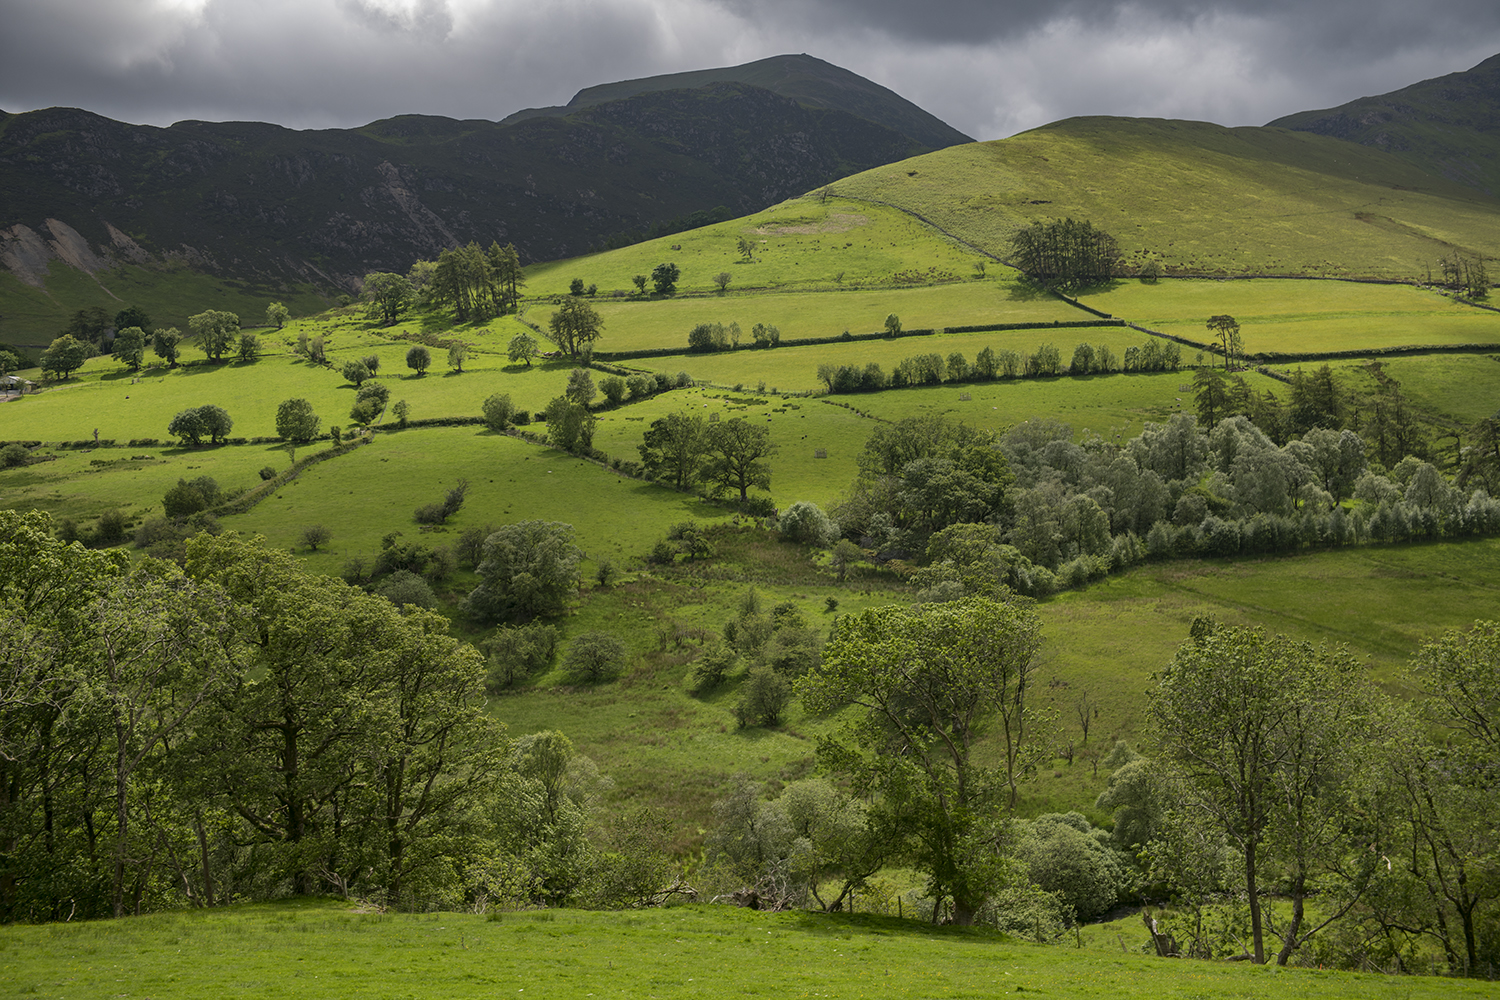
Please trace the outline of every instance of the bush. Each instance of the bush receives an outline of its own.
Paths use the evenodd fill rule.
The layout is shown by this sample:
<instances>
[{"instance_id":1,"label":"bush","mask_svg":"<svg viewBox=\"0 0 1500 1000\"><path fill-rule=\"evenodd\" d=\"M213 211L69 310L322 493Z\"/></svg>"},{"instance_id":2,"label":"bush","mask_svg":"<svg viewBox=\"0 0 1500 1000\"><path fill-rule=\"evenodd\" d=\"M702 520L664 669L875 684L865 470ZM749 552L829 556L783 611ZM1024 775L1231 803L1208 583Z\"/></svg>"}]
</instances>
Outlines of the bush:
<instances>
[{"instance_id":1,"label":"bush","mask_svg":"<svg viewBox=\"0 0 1500 1000\"><path fill-rule=\"evenodd\" d=\"M617 406L624 400L627 389L627 384L625 380L617 376L612 376L602 379L598 387L611 405Z\"/></svg>"},{"instance_id":2,"label":"bush","mask_svg":"<svg viewBox=\"0 0 1500 1000\"><path fill-rule=\"evenodd\" d=\"M550 663L555 653L558 637L557 629L550 625L533 623L514 627L503 627L497 630L492 637L481 644L481 648L488 654L487 688L493 691L511 687L520 680L539 671Z\"/></svg>"},{"instance_id":3,"label":"bush","mask_svg":"<svg viewBox=\"0 0 1500 1000\"><path fill-rule=\"evenodd\" d=\"M734 649L721 641L715 641L705 645L694 665L692 674L694 689L699 692L711 691L723 683L729 673L738 662L739 658Z\"/></svg>"},{"instance_id":4,"label":"bush","mask_svg":"<svg viewBox=\"0 0 1500 1000\"><path fill-rule=\"evenodd\" d=\"M564 661L565 678L576 683L595 683L614 678L623 669L628 653L623 643L611 633L598 630L591 630L576 637L569 645Z\"/></svg>"},{"instance_id":5,"label":"bush","mask_svg":"<svg viewBox=\"0 0 1500 1000\"><path fill-rule=\"evenodd\" d=\"M390 576L376 589L377 593L399 607L411 605L427 609L435 607L437 603L436 597L428 583L418 575L406 570L400 570Z\"/></svg>"},{"instance_id":6,"label":"bush","mask_svg":"<svg viewBox=\"0 0 1500 1000\"><path fill-rule=\"evenodd\" d=\"M18 443L13 443L0 450L0 467L11 468L24 466L30 463L30 452L25 446Z\"/></svg>"},{"instance_id":7,"label":"bush","mask_svg":"<svg viewBox=\"0 0 1500 1000\"><path fill-rule=\"evenodd\" d=\"M807 501L797 501L780 517L779 528L782 536L794 541L824 547L832 545L839 537L839 525L829 517L817 504Z\"/></svg>"},{"instance_id":8,"label":"bush","mask_svg":"<svg viewBox=\"0 0 1500 1000\"><path fill-rule=\"evenodd\" d=\"M734 707L733 713L741 728L778 725L791 698L791 686L788 679L769 667L752 668L743 688L741 697Z\"/></svg>"},{"instance_id":9,"label":"bush","mask_svg":"<svg viewBox=\"0 0 1500 1000\"><path fill-rule=\"evenodd\" d=\"M515 410L509 394L495 394L488 397L482 404L482 409L485 425L491 430L498 433L503 431L510 425L515 415Z\"/></svg>"},{"instance_id":10,"label":"bush","mask_svg":"<svg viewBox=\"0 0 1500 1000\"><path fill-rule=\"evenodd\" d=\"M95 543L99 545L114 545L124 540L126 523L125 514L117 508L108 510L101 514L95 527Z\"/></svg>"},{"instance_id":11,"label":"bush","mask_svg":"<svg viewBox=\"0 0 1500 1000\"><path fill-rule=\"evenodd\" d=\"M277 473L274 467L268 465L262 468L259 472L259 476L264 481L272 480L277 474Z\"/></svg>"},{"instance_id":12,"label":"bush","mask_svg":"<svg viewBox=\"0 0 1500 1000\"><path fill-rule=\"evenodd\" d=\"M434 525L443 524L446 520L447 515L443 503L431 503L418 508L413 513L414 519L420 524Z\"/></svg>"}]
</instances>

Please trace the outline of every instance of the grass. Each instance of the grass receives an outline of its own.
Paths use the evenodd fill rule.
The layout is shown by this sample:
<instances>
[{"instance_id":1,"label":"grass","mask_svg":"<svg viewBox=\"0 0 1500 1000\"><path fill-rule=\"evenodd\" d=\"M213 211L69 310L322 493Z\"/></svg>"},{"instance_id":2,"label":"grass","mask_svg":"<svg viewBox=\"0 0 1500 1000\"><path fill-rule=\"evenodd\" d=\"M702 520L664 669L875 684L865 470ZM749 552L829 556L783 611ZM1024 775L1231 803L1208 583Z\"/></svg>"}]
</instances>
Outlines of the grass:
<instances>
[{"instance_id":1,"label":"grass","mask_svg":"<svg viewBox=\"0 0 1500 1000\"><path fill-rule=\"evenodd\" d=\"M1276 129L1233 129L1197 122L1089 117L1062 121L1003 140L953 147L849 177L834 186L840 197L891 204L921 214L943 230L983 250L1003 256L1012 231L1036 219L1085 218L1115 235L1131 267L1155 255L1171 273L1241 275L1369 276L1416 280L1440 257L1456 251L1500 257L1500 204L1476 192L1408 165L1378 150L1319 136Z\"/></svg>"},{"instance_id":2,"label":"grass","mask_svg":"<svg viewBox=\"0 0 1500 1000\"><path fill-rule=\"evenodd\" d=\"M926 414L948 414L976 427L1001 432L1032 417L1050 417L1071 424L1077 436L1089 431L1123 442L1138 434L1146 421L1163 422L1182 409L1192 412L1194 404L1190 384L1194 373L1187 369L1179 372L1141 373L1006 380L833 397L877 418L891 420ZM1286 386L1253 371L1244 376L1257 391L1281 392ZM959 399L966 392L971 400Z\"/></svg>"},{"instance_id":3,"label":"grass","mask_svg":"<svg viewBox=\"0 0 1500 1000\"><path fill-rule=\"evenodd\" d=\"M526 269L526 295L547 297L565 294L574 277L599 286L602 295L634 294L633 275L649 275L659 263L674 262L681 270L680 291L713 291L715 274L731 273L731 289L837 288L852 284L889 283L898 272L917 272L924 275L970 276L975 262L986 258L948 238L898 208L810 195L786 201L753 215L603 253L535 265ZM753 259L745 260L737 245L743 236L755 244Z\"/></svg>"},{"instance_id":4,"label":"grass","mask_svg":"<svg viewBox=\"0 0 1500 1000\"><path fill-rule=\"evenodd\" d=\"M695 497L624 478L587 461L474 426L444 428L421 428L376 436L373 444L312 468L246 514L223 519L224 528L261 534L278 547L299 545L303 526L322 522L334 531L331 547L307 557L309 569L335 575L349 556L374 557L385 534L397 530L431 544L450 544L466 527L538 518L575 524L578 543L593 561L607 557L616 562L639 559L674 522L693 519L709 521L727 518L728 513ZM464 509L434 531L420 528L411 517L415 508L438 501L459 478L467 478L472 485Z\"/></svg>"},{"instance_id":5,"label":"grass","mask_svg":"<svg viewBox=\"0 0 1500 1000\"><path fill-rule=\"evenodd\" d=\"M1484 355L1438 355L1410 356L1382 359L1383 371L1401 383L1401 392L1423 409L1466 424L1494 416L1500 411L1500 353Z\"/></svg>"},{"instance_id":6,"label":"grass","mask_svg":"<svg viewBox=\"0 0 1500 1000\"><path fill-rule=\"evenodd\" d=\"M617 914L560 910L496 913L490 917L460 913L386 915L335 901L310 901L172 913L108 922L0 928L0 953L13 994L46 998L137 994L163 1000L230 994L303 1000L355 996L433 1000L481 996L604 997L906 997L989 998L999 995L1093 997L1135 1000L1283 997L1415 1000L1494 996L1493 984L1426 977L1392 977L1158 958L1098 950L1026 944L983 929L941 927L873 915L771 913L706 904Z\"/></svg>"},{"instance_id":7,"label":"grass","mask_svg":"<svg viewBox=\"0 0 1500 1000\"><path fill-rule=\"evenodd\" d=\"M1241 324L1245 352L1307 353L1450 344L1500 344L1500 313L1477 309L1431 291L1409 286L1327 281L1269 280L1195 280L1175 279L1149 284L1127 279L1082 297L1094 308L1126 317L1142 326L1202 343L1214 342L1204 323L1210 315L1230 314Z\"/></svg>"},{"instance_id":8,"label":"grass","mask_svg":"<svg viewBox=\"0 0 1500 1000\"><path fill-rule=\"evenodd\" d=\"M599 301L595 307L604 320L605 335L596 346L605 352L687 347L688 332L699 323L740 323L743 345L752 344L751 329L757 323L778 326L783 339L834 337L844 333L865 334L883 331L886 316L895 313L908 330L1007 323L1033 323L1039 326L1093 318L1052 296L1038 294L1007 272L996 278L913 288L870 288L808 292L735 293L653 301ZM546 310L533 307L530 317L545 327Z\"/></svg>"},{"instance_id":9,"label":"grass","mask_svg":"<svg viewBox=\"0 0 1500 1000\"><path fill-rule=\"evenodd\" d=\"M332 368L314 365L287 352L268 353L253 363L194 361L175 369L155 367L133 374L108 356L90 360L83 370L55 388L0 405L0 440L84 441L98 428L101 438L120 440L167 438L167 425L183 409L213 403L224 408L234 421L233 436L275 436L275 417L278 404L288 398L308 398L326 430L331 425L347 426L356 391L338 372L344 362L375 352L383 360L378 380L390 389L390 401L408 400L411 419L480 415L482 401L493 393L508 393L517 407L536 411L564 389L571 364L553 362L527 367L509 364L503 354L473 353L459 375L446 369L447 352L429 348L434 364L423 377L406 368L405 357L410 345L377 341L338 345L328 353Z\"/></svg>"}]
</instances>

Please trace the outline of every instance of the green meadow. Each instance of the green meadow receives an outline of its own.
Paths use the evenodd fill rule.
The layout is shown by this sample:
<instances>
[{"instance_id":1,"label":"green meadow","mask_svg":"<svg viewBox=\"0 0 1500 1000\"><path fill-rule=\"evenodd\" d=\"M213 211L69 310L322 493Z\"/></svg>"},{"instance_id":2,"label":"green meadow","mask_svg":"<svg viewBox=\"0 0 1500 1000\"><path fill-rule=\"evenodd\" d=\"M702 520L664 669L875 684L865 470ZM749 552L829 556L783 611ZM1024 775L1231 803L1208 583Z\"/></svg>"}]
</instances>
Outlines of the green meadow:
<instances>
[{"instance_id":1,"label":"green meadow","mask_svg":"<svg viewBox=\"0 0 1500 1000\"><path fill-rule=\"evenodd\" d=\"M1011 323L1047 324L1092 319L1067 303L1022 285L1008 271L995 278L912 288L869 288L812 292L729 293L654 301L601 300L594 305L604 321L604 333L596 347L604 353L677 347L686 351L688 333L700 323L740 324L744 346L752 344L751 328L758 323L777 326L784 341L881 332L888 314L897 314L904 328L934 330L950 327ZM528 316L545 328L546 307L532 307Z\"/></svg>"},{"instance_id":2,"label":"green meadow","mask_svg":"<svg viewBox=\"0 0 1500 1000\"><path fill-rule=\"evenodd\" d=\"M1452 344L1500 344L1500 313L1473 307L1433 291L1406 285L1386 285L1354 282L1253 279L1233 280L1198 280L1176 279L1151 283L1120 281L1082 296L1089 306L1124 317L1145 327L1201 343L1213 343L1212 333L1204 326L1209 315L1230 314L1240 323L1245 352L1309 353Z\"/></svg>"},{"instance_id":3,"label":"green meadow","mask_svg":"<svg viewBox=\"0 0 1500 1000\"><path fill-rule=\"evenodd\" d=\"M815 192L741 218L607 252L527 267L527 296L565 295L573 278L598 286L601 295L635 292L634 275L649 275L658 264L671 261L681 269L680 290L707 291L715 288L713 278L722 271L731 274L730 289L824 288L836 289L853 284L888 284L897 273L933 281L972 276L974 263L988 256L949 238L900 209L865 202L821 197ZM741 237L755 245L751 258L744 258L738 246Z\"/></svg>"},{"instance_id":4,"label":"green meadow","mask_svg":"<svg viewBox=\"0 0 1500 1000\"><path fill-rule=\"evenodd\" d=\"M723 906L685 906L612 913L561 910L473 913L385 914L334 901L301 901L162 914L124 920L0 928L0 962L12 995L43 998L147 996L160 1000L234 994L268 998L452 998L897 997L983 998L1032 995L1129 1000L1205 1000L1295 996L1309 1000L1432 1000L1495 996L1493 984L1464 980L1340 973L1188 960L1165 960L1142 954L1145 934L1139 926L1085 949L1028 944L984 929L937 927L911 920L863 914L768 913Z\"/></svg>"},{"instance_id":5,"label":"green meadow","mask_svg":"<svg viewBox=\"0 0 1500 1000\"><path fill-rule=\"evenodd\" d=\"M222 519L224 528L265 535L274 545L298 546L303 526L320 522L334 531L330 548L307 557L310 568L335 575L349 556L374 557L385 534L400 530L429 544L449 544L464 528L532 519L566 522L575 526L577 542L594 563L606 557L617 563L640 558L672 523L688 520L712 521L728 518L728 513L695 497L617 475L589 461L474 426L414 429L377 434L371 444L310 468L246 514ZM437 530L421 528L412 520L413 509L438 501L462 477L471 485L464 509Z\"/></svg>"},{"instance_id":6,"label":"green meadow","mask_svg":"<svg viewBox=\"0 0 1500 1000\"><path fill-rule=\"evenodd\" d=\"M703 416L705 420L743 418L768 426L778 451L771 459L772 473L770 493L783 508L798 500L810 500L828 507L849 484L857 472L856 459L870 433L872 422L845 408L817 399L783 399L702 387L670 392L600 414L593 446L614 458L639 462L639 446L652 421L682 410ZM827 454L823 459L816 456L820 449Z\"/></svg>"},{"instance_id":7,"label":"green meadow","mask_svg":"<svg viewBox=\"0 0 1500 1000\"><path fill-rule=\"evenodd\" d=\"M375 353L382 357L379 381L390 390L390 401L407 400L411 419L478 415L483 400L494 393L508 393L518 408L537 410L563 391L571 365L558 362L539 363L531 368L509 364L502 354L472 354L460 375L447 368L447 351L430 347L433 363L424 376L406 368L405 357L410 345L362 345L330 352L331 368L312 364L288 353L268 354L249 364L236 361L214 364L199 359L172 369L154 367L133 374L109 357L94 358L64 384L0 405L0 440L72 441L90 439L96 427L102 440L168 439L167 425L180 410L212 403L225 409L234 421L234 437L274 436L278 403L289 398L308 398L326 430L332 425L347 426L357 390L338 373L344 361Z\"/></svg>"},{"instance_id":8,"label":"green meadow","mask_svg":"<svg viewBox=\"0 0 1500 1000\"><path fill-rule=\"evenodd\" d=\"M1017 379L895 390L871 394L854 394L831 397L880 419L893 420L915 415L946 414L980 428L1001 432L1029 418L1053 418L1072 425L1076 437L1090 431L1122 442L1138 434L1146 421L1161 422L1180 411L1193 412L1192 370L1174 372L1140 373ZM1286 385L1254 371L1243 376L1259 392L1281 393Z\"/></svg>"}]
</instances>

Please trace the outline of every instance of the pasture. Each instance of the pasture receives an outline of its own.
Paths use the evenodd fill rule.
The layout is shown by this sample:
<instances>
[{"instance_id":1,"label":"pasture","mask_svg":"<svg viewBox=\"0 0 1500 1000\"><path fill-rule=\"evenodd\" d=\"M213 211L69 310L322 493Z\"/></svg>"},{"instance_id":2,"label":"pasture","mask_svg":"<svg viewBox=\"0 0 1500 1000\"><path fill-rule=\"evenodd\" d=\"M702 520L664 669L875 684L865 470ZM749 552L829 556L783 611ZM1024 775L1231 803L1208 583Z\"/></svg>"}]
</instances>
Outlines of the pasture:
<instances>
[{"instance_id":1,"label":"pasture","mask_svg":"<svg viewBox=\"0 0 1500 1000\"><path fill-rule=\"evenodd\" d=\"M1112 940L1089 949L1028 944L985 929L944 927L868 914L769 913L726 906L695 905L626 912L553 910L477 913L385 914L334 900L310 900L158 914L127 920L0 928L0 953L13 994L49 998L137 994L163 1000L238 993L267 998L421 997L432 1000L481 996L639 998L712 997L905 997L986 998L1008 995L1107 997L1116 1000L1205 1000L1295 996L1309 1000L1450 1000L1494 996L1493 984L1464 980L1328 972L1189 960L1163 960L1140 952L1145 934L1137 924L1125 937L1130 953Z\"/></svg>"},{"instance_id":2,"label":"pasture","mask_svg":"<svg viewBox=\"0 0 1500 1000\"><path fill-rule=\"evenodd\" d=\"M701 323L740 324L744 346L752 344L751 328L758 323L777 326L783 341L882 332L887 314L897 314L904 328L936 330L946 327L1028 322L1040 327L1057 321L1068 322L1093 318L1053 296L1036 293L1006 272L997 277L913 288L874 288L801 292L733 293L652 301L600 300L594 306L604 320L604 335L595 347L604 353L667 348L687 349L689 330ZM534 306L529 317L544 328L550 312Z\"/></svg>"},{"instance_id":3,"label":"pasture","mask_svg":"<svg viewBox=\"0 0 1500 1000\"><path fill-rule=\"evenodd\" d=\"M635 294L634 275L649 275L659 263L674 262L681 271L678 287L683 291L710 291L716 274L730 273L730 289L837 288L866 283L887 284L900 272L934 280L971 276L975 262L989 258L947 237L900 209L860 201L852 202L835 197L824 200L815 193L789 200L752 215L602 253L527 267L525 295L549 297L566 294L573 278L599 286L600 295ZM738 249L741 237L753 243L753 255L747 259Z\"/></svg>"},{"instance_id":4,"label":"pasture","mask_svg":"<svg viewBox=\"0 0 1500 1000\"><path fill-rule=\"evenodd\" d=\"M1459 249L1468 254L1500 255L1500 212L1493 199L1407 165L1381 151L1315 135L1278 129L1236 129L1200 122L1084 117L1057 122L1002 140L957 146L857 174L835 183L835 191L855 204L879 202L907 209L981 250L1004 257L1012 231L1035 220L1086 219L1116 236L1130 268L1155 257L1176 274L1352 276L1416 280L1443 255Z\"/></svg>"},{"instance_id":5,"label":"pasture","mask_svg":"<svg viewBox=\"0 0 1500 1000\"><path fill-rule=\"evenodd\" d=\"M224 408L234 421L233 437L274 436L277 406L287 398L307 398L321 419L324 432L332 425L348 427L357 389L338 372L343 363L373 352L382 358L378 381L390 389L390 401L407 400L411 419L479 415L483 400L494 393L509 393L517 408L537 410L563 391L571 365L560 362L539 363L530 368L509 364L503 354L471 354L461 375L448 369L446 351L430 347L433 364L421 377L406 367L405 356L411 344L365 343L329 352L332 368L316 365L288 353L268 354L253 362L208 363L200 359L173 369L151 367L134 374L110 357L94 358L69 380L45 391L0 405L0 440L72 441L90 439L96 427L104 440L169 439L167 427L175 413L210 403Z\"/></svg>"},{"instance_id":6,"label":"pasture","mask_svg":"<svg viewBox=\"0 0 1500 1000\"><path fill-rule=\"evenodd\" d=\"M606 557L618 564L638 560L673 523L689 520L712 521L729 518L729 513L696 497L616 475L598 464L474 426L411 429L376 435L372 443L339 458L312 467L244 515L223 518L224 528L263 535L274 545L299 548L302 527L320 522L334 532L329 548L306 556L309 569L335 575L351 555L374 559L383 536L397 530L431 545L449 544L467 527L537 519L574 524L577 542L593 564ZM466 506L443 526L423 529L411 516L416 507L437 502L462 477L471 483Z\"/></svg>"},{"instance_id":7,"label":"pasture","mask_svg":"<svg viewBox=\"0 0 1500 1000\"><path fill-rule=\"evenodd\" d=\"M1089 306L1124 317L1144 327L1209 345L1215 340L1204 324L1211 315L1230 314L1240 323L1245 353L1317 353L1398 347L1458 344L1500 344L1500 313L1479 309L1426 289L1409 286L1346 282L1255 279L1227 280L1170 279L1154 283L1125 280L1086 293L1082 298Z\"/></svg>"}]
</instances>

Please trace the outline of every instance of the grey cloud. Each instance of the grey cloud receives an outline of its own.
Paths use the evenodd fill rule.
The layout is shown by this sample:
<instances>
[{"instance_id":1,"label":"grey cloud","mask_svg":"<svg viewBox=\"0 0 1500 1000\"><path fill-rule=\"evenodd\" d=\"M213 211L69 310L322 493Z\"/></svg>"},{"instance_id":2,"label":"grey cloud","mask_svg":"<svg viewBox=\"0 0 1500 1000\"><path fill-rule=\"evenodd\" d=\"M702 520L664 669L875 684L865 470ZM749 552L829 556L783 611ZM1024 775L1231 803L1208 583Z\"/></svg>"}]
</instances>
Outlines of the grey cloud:
<instances>
[{"instance_id":1,"label":"grey cloud","mask_svg":"<svg viewBox=\"0 0 1500 1000\"><path fill-rule=\"evenodd\" d=\"M564 103L580 88L623 79L744 62L780 53L806 51L877 81L977 138L994 138L1071 115L1102 114L1202 118L1228 124L1257 124L1294 111L1324 107L1470 66L1500 50L1500 3L1438 0L1423 6L1386 0L1209 0L1065 0L1053 3L978 0L571 0L0 0L0 108L15 111L68 103L128 121L162 124L185 118L267 120L295 127L350 127L404 112L497 119L523 107Z\"/></svg>"}]
</instances>

